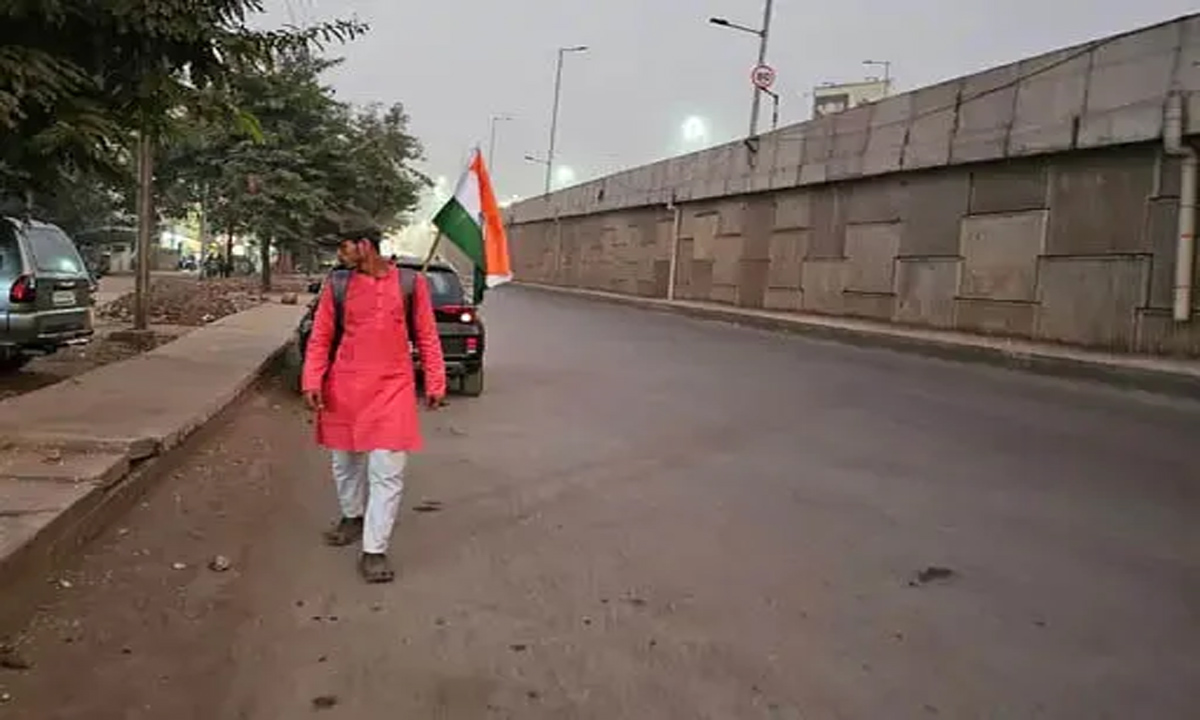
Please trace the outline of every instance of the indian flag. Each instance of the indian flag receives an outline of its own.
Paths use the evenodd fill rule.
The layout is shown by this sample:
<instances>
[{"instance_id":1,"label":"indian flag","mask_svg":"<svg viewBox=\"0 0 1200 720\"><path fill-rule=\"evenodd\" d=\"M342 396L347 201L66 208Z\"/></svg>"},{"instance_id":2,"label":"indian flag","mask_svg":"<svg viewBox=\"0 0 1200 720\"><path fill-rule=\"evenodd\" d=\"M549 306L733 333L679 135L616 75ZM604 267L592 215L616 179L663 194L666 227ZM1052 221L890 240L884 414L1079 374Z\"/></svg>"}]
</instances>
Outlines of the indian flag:
<instances>
[{"instance_id":1,"label":"indian flag","mask_svg":"<svg viewBox=\"0 0 1200 720\"><path fill-rule=\"evenodd\" d=\"M506 234L501 214L481 152L475 149L467 169L458 182L454 195L435 215L433 222L438 231L460 249L475 264L475 301L481 302L484 287L495 287L512 279Z\"/></svg>"}]
</instances>

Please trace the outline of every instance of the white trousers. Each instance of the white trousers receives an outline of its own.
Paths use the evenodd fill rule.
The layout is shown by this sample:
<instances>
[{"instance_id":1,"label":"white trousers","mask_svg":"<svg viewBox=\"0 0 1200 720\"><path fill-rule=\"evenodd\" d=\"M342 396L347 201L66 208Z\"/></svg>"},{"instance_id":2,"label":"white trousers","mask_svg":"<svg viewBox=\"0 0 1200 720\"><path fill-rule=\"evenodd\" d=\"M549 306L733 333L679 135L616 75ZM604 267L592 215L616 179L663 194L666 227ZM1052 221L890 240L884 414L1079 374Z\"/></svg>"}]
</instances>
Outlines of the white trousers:
<instances>
[{"instance_id":1,"label":"white trousers","mask_svg":"<svg viewBox=\"0 0 1200 720\"><path fill-rule=\"evenodd\" d=\"M332 468L342 515L348 518L364 518L363 553L386 553L401 503L404 486L403 475L407 460L407 452L380 450L366 452L354 452L334 450L332 454Z\"/></svg>"}]
</instances>

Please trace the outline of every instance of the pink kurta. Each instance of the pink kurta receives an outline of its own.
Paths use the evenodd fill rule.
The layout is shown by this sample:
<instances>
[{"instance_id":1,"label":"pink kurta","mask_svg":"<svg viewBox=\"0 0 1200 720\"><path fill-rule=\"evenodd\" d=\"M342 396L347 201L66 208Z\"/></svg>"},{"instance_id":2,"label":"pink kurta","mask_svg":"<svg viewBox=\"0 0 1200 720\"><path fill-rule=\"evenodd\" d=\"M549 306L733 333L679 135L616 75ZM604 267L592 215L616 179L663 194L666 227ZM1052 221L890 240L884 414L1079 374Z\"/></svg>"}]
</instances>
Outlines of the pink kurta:
<instances>
[{"instance_id":1,"label":"pink kurta","mask_svg":"<svg viewBox=\"0 0 1200 720\"><path fill-rule=\"evenodd\" d=\"M393 265L384 277L377 278L355 272L348 285L345 301L343 335L332 367L328 361L335 317L331 286L326 282L318 303L303 369L302 386L305 391L321 388L324 407L317 417L317 442L326 448L358 452L375 450L418 451L421 445L414 371L409 349L404 302L398 271ZM418 274L413 289L414 335L423 365L427 394L444 396L446 384L444 363L426 278Z\"/></svg>"}]
</instances>

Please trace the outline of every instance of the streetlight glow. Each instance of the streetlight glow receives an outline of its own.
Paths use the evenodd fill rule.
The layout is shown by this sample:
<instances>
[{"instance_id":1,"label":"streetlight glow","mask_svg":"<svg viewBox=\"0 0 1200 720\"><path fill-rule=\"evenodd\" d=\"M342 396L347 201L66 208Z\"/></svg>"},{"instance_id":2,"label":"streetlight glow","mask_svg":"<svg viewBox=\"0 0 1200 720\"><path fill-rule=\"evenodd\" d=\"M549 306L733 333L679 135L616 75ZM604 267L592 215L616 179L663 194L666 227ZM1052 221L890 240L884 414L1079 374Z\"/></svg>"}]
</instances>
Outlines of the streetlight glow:
<instances>
[{"instance_id":1,"label":"streetlight glow","mask_svg":"<svg viewBox=\"0 0 1200 720\"><path fill-rule=\"evenodd\" d=\"M690 152L702 149L711 143L711 134L710 123L706 118L696 115L692 115L685 118L679 127L679 138L678 151L685 152Z\"/></svg>"},{"instance_id":2,"label":"streetlight glow","mask_svg":"<svg viewBox=\"0 0 1200 720\"><path fill-rule=\"evenodd\" d=\"M556 168L554 172L554 179L557 186L562 187L573 184L577 178L576 172L569 166L562 165Z\"/></svg>"}]
</instances>

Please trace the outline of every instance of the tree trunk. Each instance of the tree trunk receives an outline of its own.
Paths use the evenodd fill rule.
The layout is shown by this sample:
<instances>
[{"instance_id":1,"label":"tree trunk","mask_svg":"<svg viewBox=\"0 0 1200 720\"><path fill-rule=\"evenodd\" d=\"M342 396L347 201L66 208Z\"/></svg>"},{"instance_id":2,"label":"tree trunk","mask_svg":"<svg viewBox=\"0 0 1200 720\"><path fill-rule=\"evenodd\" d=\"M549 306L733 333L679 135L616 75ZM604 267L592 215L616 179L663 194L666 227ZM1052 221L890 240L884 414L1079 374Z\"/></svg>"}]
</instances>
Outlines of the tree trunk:
<instances>
[{"instance_id":1,"label":"tree trunk","mask_svg":"<svg viewBox=\"0 0 1200 720\"><path fill-rule=\"evenodd\" d=\"M271 289L271 265L270 261L271 239L268 237L260 240L261 287L263 292L269 292Z\"/></svg>"},{"instance_id":2,"label":"tree trunk","mask_svg":"<svg viewBox=\"0 0 1200 720\"><path fill-rule=\"evenodd\" d=\"M148 319L151 260L154 229L153 186L153 140L146 131L142 131L139 136L138 149L138 188L137 203L138 225L135 284L134 323L134 330L148 330Z\"/></svg>"},{"instance_id":3,"label":"tree trunk","mask_svg":"<svg viewBox=\"0 0 1200 720\"><path fill-rule=\"evenodd\" d=\"M204 271L207 266L209 233L208 219L206 197L207 199L207 189L202 193L202 197L198 207L200 244L200 254L197 268L200 270L200 276L204 278Z\"/></svg>"},{"instance_id":4,"label":"tree trunk","mask_svg":"<svg viewBox=\"0 0 1200 720\"><path fill-rule=\"evenodd\" d=\"M232 276L233 270L233 254L234 234L232 227L228 232L226 242L225 255L221 271L221 276L227 278Z\"/></svg>"}]
</instances>

